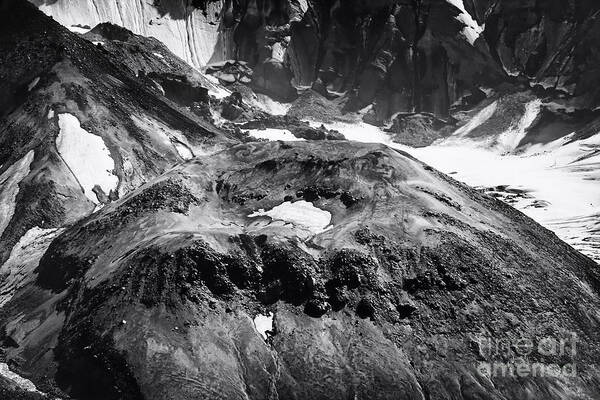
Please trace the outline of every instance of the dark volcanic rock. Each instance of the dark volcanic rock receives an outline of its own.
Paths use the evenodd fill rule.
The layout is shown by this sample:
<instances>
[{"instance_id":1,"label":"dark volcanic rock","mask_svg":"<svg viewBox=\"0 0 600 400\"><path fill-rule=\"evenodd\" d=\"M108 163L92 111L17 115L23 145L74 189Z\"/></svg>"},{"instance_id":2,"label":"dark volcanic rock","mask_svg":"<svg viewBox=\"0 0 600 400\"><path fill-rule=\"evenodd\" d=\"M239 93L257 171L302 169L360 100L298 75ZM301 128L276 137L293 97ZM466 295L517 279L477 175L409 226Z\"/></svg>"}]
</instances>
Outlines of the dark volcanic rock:
<instances>
[{"instance_id":1,"label":"dark volcanic rock","mask_svg":"<svg viewBox=\"0 0 600 400\"><path fill-rule=\"evenodd\" d=\"M470 389L481 398L522 399L524 394L547 399L577 398L577 392L594 399L598 392L596 360L599 352L596 311L600 306L600 278L596 264L517 211L481 193L461 185L401 153L384 146L327 142L249 143L175 167L162 178L110 204L57 237L40 263L38 279L19 292L2 310L3 327L18 319L30 328L21 336L10 334L24 345L5 349L8 358L19 358L36 379L49 370L62 389L81 399L161 399L171 397L239 398L241 393L256 400L274 392L281 398L367 398L372 399L473 398ZM567 382L555 377L509 380L484 375L480 362L511 362L485 351L478 338L514 343L524 337L536 343L546 336L564 339L572 333L578 335L577 355L558 358L538 352L531 354L532 363L577 363L578 375ZM284 217L251 216L259 209L267 210L300 197L332 215L330 229L319 233ZM252 317L273 314L273 329L267 342L255 329ZM49 343L56 343L54 352L48 352Z\"/></svg>"},{"instance_id":2,"label":"dark volcanic rock","mask_svg":"<svg viewBox=\"0 0 600 400\"><path fill-rule=\"evenodd\" d=\"M414 147L423 147L428 146L438 139L449 136L455 128L454 121L450 118L444 120L431 114L423 113L421 114L400 114L393 118L391 126L386 131L392 134L391 136L394 142L408 145Z\"/></svg>"}]
</instances>

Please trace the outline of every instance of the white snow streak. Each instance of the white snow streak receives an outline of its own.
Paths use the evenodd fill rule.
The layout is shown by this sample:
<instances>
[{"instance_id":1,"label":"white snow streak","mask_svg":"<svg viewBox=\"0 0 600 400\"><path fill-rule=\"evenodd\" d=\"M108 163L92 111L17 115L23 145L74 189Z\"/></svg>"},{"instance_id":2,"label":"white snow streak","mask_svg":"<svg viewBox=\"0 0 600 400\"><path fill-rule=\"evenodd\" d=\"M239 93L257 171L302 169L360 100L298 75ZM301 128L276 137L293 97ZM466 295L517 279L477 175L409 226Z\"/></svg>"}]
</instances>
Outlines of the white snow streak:
<instances>
[{"instance_id":1,"label":"white snow streak","mask_svg":"<svg viewBox=\"0 0 600 400\"><path fill-rule=\"evenodd\" d=\"M56 140L58 150L63 159L70 169L83 189L86 196L95 203L100 203L92 189L97 185L107 194L112 190L116 190L119 182L118 177L114 175L114 162L102 138L92 134L81 128L79 120L73 115L65 113L59 115L59 122L60 132Z\"/></svg>"},{"instance_id":2,"label":"white snow streak","mask_svg":"<svg viewBox=\"0 0 600 400\"><path fill-rule=\"evenodd\" d=\"M254 129L248 130L248 134L254 138L265 139L272 141L280 140L285 141L302 141L306 139L298 138L292 134L289 130L279 129L268 129L263 129L265 130Z\"/></svg>"},{"instance_id":3,"label":"white snow streak","mask_svg":"<svg viewBox=\"0 0 600 400\"><path fill-rule=\"evenodd\" d=\"M462 13L455 18L466 25L462 32L471 45L474 45L475 42L479 37L484 30L485 25L480 26L466 10L464 6L463 0L446 0L451 4L460 10Z\"/></svg>"},{"instance_id":4,"label":"white snow streak","mask_svg":"<svg viewBox=\"0 0 600 400\"><path fill-rule=\"evenodd\" d=\"M28 87L28 91L31 91L39 83L40 79L39 77L36 77L33 81L29 83Z\"/></svg>"},{"instance_id":5,"label":"white snow streak","mask_svg":"<svg viewBox=\"0 0 600 400\"><path fill-rule=\"evenodd\" d=\"M188 160L194 157L194 156L191 150L185 145L181 143L178 142L173 145L178 153L184 160Z\"/></svg>"},{"instance_id":6,"label":"white snow streak","mask_svg":"<svg viewBox=\"0 0 600 400\"><path fill-rule=\"evenodd\" d=\"M305 229L315 235L324 232L331 222L332 215L327 211L315 207L312 203L302 200L293 203L289 202L285 202L268 211L260 210L249 215L251 218L256 217L267 216L276 221L284 221Z\"/></svg>"},{"instance_id":7,"label":"white snow streak","mask_svg":"<svg viewBox=\"0 0 600 400\"><path fill-rule=\"evenodd\" d=\"M452 136L454 138L462 138L466 136L475 129L483 124L487 121L493 116L496 111L498 105L498 101L494 101L494 102L485 107L480 111L473 117L464 125L455 131Z\"/></svg>"},{"instance_id":8,"label":"white snow streak","mask_svg":"<svg viewBox=\"0 0 600 400\"><path fill-rule=\"evenodd\" d=\"M211 75L200 73L213 85L208 87L208 91L210 95L218 99L222 99L227 97L231 95L231 92L226 89L221 85L219 79Z\"/></svg>"},{"instance_id":9,"label":"white snow streak","mask_svg":"<svg viewBox=\"0 0 600 400\"><path fill-rule=\"evenodd\" d=\"M539 114L541 108L542 100L536 99L526 104L524 113L522 117L515 126L512 127L508 130L500 135L497 140L496 149L505 152L513 151L519 144L526 135L528 129L533 123Z\"/></svg>"}]
</instances>

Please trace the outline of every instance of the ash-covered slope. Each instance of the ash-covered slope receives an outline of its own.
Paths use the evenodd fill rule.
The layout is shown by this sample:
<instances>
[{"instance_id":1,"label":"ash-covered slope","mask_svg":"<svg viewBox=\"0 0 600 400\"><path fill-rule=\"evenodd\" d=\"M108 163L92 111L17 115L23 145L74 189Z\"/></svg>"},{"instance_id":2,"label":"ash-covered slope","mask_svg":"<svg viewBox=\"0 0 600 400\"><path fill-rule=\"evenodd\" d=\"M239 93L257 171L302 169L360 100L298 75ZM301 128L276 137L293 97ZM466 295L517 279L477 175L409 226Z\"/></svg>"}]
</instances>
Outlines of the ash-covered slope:
<instances>
[{"instance_id":1,"label":"ash-covered slope","mask_svg":"<svg viewBox=\"0 0 600 400\"><path fill-rule=\"evenodd\" d=\"M236 142L207 122L163 96L151 80L136 74L104 49L72 33L25 1L3 1L0 6L0 262L3 277L0 302L27 278L28 269L35 268L37 261L60 228L76 221L162 173L170 166L198 154L220 150Z\"/></svg>"},{"instance_id":2,"label":"ash-covered slope","mask_svg":"<svg viewBox=\"0 0 600 400\"><path fill-rule=\"evenodd\" d=\"M598 399L598 320L600 280L596 264L517 211L492 198L464 186L388 146L339 142L247 143L208 157L199 157L172 170L68 229L53 242L37 267L35 281L18 290L2 310L5 342L13 343L6 356L19 361L35 382L49 376L66 392L79 399L175 399L184 398L247 399L352 399ZM576 375L506 378L486 373L485 362L516 363L513 353L491 351L485 343L514 343L523 337L536 343L547 337L566 340L568 353L533 352L525 358L528 363L576 365Z\"/></svg>"}]
</instances>

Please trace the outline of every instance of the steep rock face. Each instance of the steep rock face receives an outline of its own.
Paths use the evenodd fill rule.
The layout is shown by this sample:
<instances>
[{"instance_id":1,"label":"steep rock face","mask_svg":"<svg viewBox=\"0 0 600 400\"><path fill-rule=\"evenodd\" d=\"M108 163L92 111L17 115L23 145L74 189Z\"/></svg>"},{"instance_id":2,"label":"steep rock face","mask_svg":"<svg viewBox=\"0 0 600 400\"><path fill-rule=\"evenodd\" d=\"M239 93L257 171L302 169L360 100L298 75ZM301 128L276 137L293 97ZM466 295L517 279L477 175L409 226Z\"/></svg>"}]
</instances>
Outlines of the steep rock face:
<instances>
[{"instance_id":1,"label":"steep rock face","mask_svg":"<svg viewBox=\"0 0 600 400\"><path fill-rule=\"evenodd\" d=\"M420 0L401 2L386 0L371 2L354 1L238 0L195 2L167 0L151 5L134 2L118 7L114 3L97 0L78 2L60 0L40 4L43 10L67 25L82 23L91 25L104 20L123 25L137 33L155 36L181 57L196 66L231 58L248 62L256 71L251 83L254 88L284 101L293 100L296 95L294 86L318 86L322 95L329 91L347 93L346 110L354 111L374 103L375 120L382 121L397 112L431 112L444 117L455 102L480 90L522 76L521 83L534 82L578 98L580 108L594 108L597 104L597 41L599 30L596 15L599 7L594 1L554 1ZM162 26L155 23L156 15L163 16Z\"/></svg>"},{"instance_id":2,"label":"steep rock face","mask_svg":"<svg viewBox=\"0 0 600 400\"><path fill-rule=\"evenodd\" d=\"M580 106L594 108L598 105L598 81L600 74L598 68L598 38L600 34L600 27L597 16L600 6L596 1L549 1L499 1L490 11L485 19L486 26L485 35L494 55L509 74L526 76L546 88L552 88L579 98Z\"/></svg>"},{"instance_id":3,"label":"steep rock face","mask_svg":"<svg viewBox=\"0 0 600 400\"><path fill-rule=\"evenodd\" d=\"M37 280L23 288L1 309L4 338L17 344L6 353L34 377L51 376L67 392L80 399L272 398L375 399L521 399L525 397L552 399L598 398L598 315L600 282L597 265L512 208L460 184L401 153L381 145L366 145L347 142L249 143L181 165L67 230L53 242L37 268ZM566 338L577 334L577 353L561 357L535 352L528 361L547 363L577 363L577 377L507 379L487 375L480 362L513 362L509 354L488 352L478 337L510 344L523 337L536 342L547 336ZM292 210L315 217L311 225ZM272 327L257 324L272 316Z\"/></svg>"},{"instance_id":4,"label":"steep rock face","mask_svg":"<svg viewBox=\"0 0 600 400\"><path fill-rule=\"evenodd\" d=\"M48 15L68 27L86 26L92 28L101 22L110 22L127 28L137 34L154 37L166 44L173 53L195 66L203 66L210 62L231 58L234 55L219 31L221 10L225 1L208 1L166 0L151 2L140 0L117 2L98 0L58 0L33 0L32 2Z\"/></svg>"},{"instance_id":5,"label":"steep rock face","mask_svg":"<svg viewBox=\"0 0 600 400\"><path fill-rule=\"evenodd\" d=\"M359 2L314 2L292 0L209 2L208 9L215 10L222 6L218 21L200 21L188 23L204 12L185 2L163 1L153 6L146 5L141 11L129 6L120 12L104 10L113 3L93 0L96 9L90 15L102 14L102 19L123 25L137 33L156 36L177 54L197 66L221 59L206 52L200 61L180 49L191 42L206 42L204 28L218 26L219 36L215 49L228 53L228 57L248 62L256 71L251 83L254 88L284 101L295 99L295 89L290 84L311 85L316 81L334 91L350 92L348 109L355 110L375 102L377 115L382 119L398 111L428 111L446 115L451 104L467 92L480 86L497 83L503 74L491 58L483 40L474 47L476 36L463 34L464 22L460 21L461 10L448 2L429 1L400 4L390 1L382 1L368 4ZM85 17L84 9L93 7L85 2L77 4L64 0L44 5L40 8L67 25ZM149 29L148 8L156 12L169 9L167 24L179 24L178 16L186 23L185 38L173 31L168 39Z\"/></svg>"}]
</instances>

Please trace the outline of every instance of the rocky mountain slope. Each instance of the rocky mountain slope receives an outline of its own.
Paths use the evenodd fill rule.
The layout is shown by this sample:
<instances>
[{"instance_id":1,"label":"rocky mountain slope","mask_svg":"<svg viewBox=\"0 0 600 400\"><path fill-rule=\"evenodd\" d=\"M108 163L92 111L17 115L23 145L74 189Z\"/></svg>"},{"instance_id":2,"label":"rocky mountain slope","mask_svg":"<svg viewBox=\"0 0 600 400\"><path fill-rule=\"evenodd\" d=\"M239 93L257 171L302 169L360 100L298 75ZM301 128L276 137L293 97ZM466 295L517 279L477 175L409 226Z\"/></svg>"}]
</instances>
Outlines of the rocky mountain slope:
<instances>
[{"instance_id":1,"label":"rocky mountain slope","mask_svg":"<svg viewBox=\"0 0 600 400\"><path fill-rule=\"evenodd\" d=\"M138 76L123 63L119 63L102 48L75 35L26 4L12 2L2 2L0 61L0 183L0 200L0 262L6 262L17 247L27 245L21 239L50 241L60 228L90 214L97 208L116 199L163 172L174 163L204 153L221 149L238 140L218 130L204 119L163 96L151 80Z\"/></svg>"},{"instance_id":2,"label":"rocky mountain slope","mask_svg":"<svg viewBox=\"0 0 600 400\"><path fill-rule=\"evenodd\" d=\"M594 210L598 147L595 86L584 84L595 80L595 2L435 1L191 1L130 2L34 0L36 6L79 34L67 30L23 0L0 1L0 397L35 399L348 399L597 399L600 392L599 352L600 278L597 264L506 203L543 212L574 206L545 189L554 206L504 183L511 178L506 159L520 159L515 175L533 186L549 183L580 195L586 212ZM469 188L398 149L405 149L480 189ZM267 94L290 105L269 101L253 92ZM140 36L105 20L158 39ZM384 144L350 143L343 138ZM278 137L296 140L265 142Z\"/></svg>"},{"instance_id":3,"label":"rocky mountain slope","mask_svg":"<svg viewBox=\"0 0 600 400\"><path fill-rule=\"evenodd\" d=\"M217 154L188 161L73 226L52 243L36 270L36 281L16 293L4 307L5 335L15 343L6 356L25 360L21 366L35 377L54 376L59 387L77 399L252 398L395 398L521 399L525 396L550 399L595 398L597 392L599 279L597 265L515 210L498 201L461 185L404 154L381 145L366 145L347 142L246 143ZM479 363L494 360L478 342L478 336L507 340L572 334L578 337L576 356L557 357L533 354L530 361L566 363L575 361L579 369L577 377L509 380L482 375Z\"/></svg>"}]
</instances>

